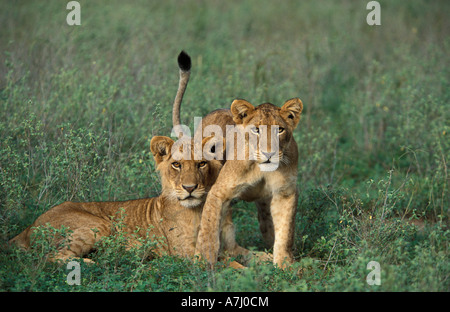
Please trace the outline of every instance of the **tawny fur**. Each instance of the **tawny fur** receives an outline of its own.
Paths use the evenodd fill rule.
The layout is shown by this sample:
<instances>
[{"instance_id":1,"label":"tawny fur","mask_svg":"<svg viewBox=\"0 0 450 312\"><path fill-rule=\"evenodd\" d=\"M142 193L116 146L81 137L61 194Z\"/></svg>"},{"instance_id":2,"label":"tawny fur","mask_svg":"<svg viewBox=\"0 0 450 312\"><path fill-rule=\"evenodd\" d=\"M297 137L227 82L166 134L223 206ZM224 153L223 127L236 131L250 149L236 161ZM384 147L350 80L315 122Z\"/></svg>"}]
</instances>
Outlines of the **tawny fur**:
<instances>
[{"instance_id":1,"label":"tawny fur","mask_svg":"<svg viewBox=\"0 0 450 312\"><path fill-rule=\"evenodd\" d=\"M294 237L294 222L298 196L296 187L298 167L298 154L297 145L293 136L293 131L298 125L303 107L302 101L296 97L285 102L281 108L269 103L262 104L256 107L244 100L234 100L230 109L219 109L210 113L202 119L202 124L196 131L195 135L200 137L212 135L208 132L205 136L205 128L211 125L218 125L221 129L223 138L227 137L227 125L251 127L267 126L267 148L263 152L270 153L271 140L270 131L273 125L285 130L279 136L279 153L273 157L278 163L277 169L273 171L260 171L263 166L270 166L274 164L263 164L269 159L257 149L255 156L256 160L249 160L249 143L247 135L244 146L238 147L235 139L235 145L230 147L226 141L226 149L234 149L234 159L223 159L224 165L215 184L211 188L207 198L202 216L201 227L196 247L196 253L205 258L212 264L216 262L220 246L220 230L230 214L230 203L232 199L237 198L255 202L258 209L258 218L262 234L268 246L273 248L273 262L281 267L293 261L292 252ZM180 54L189 66L183 66L179 56L180 78L184 77L179 89L179 94L173 106L173 116L174 126L180 125L180 110L181 102L189 77L188 72L191 66L190 58L185 52ZM245 149L245 160L236 160L238 149ZM189 68L186 72L183 67Z\"/></svg>"},{"instance_id":2,"label":"tawny fur","mask_svg":"<svg viewBox=\"0 0 450 312\"><path fill-rule=\"evenodd\" d=\"M146 238L147 229L151 229L150 234L160 238L161 243L154 251L158 254L170 254L190 257L194 255L195 247L201 219L202 209L207 194L216 179L222 165L218 160L183 160L175 161L171 154L171 147L174 141L167 137L154 137L151 141L151 149L161 176L162 192L159 197L117 202L89 202L83 203L65 202L52 208L37 218L35 222L9 242L25 248L30 248L32 236L35 227L42 226L49 224L55 228L67 227L72 231L69 245L60 249L53 260L65 260L84 256L92 250L97 242L103 237L111 235L114 219L117 219L120 208L124 209L125 215L123 221L125 225L124 231L128 233L135 233L136 229L140 229L138 234ZM237 245L234 239L234 228L231 222L231 215L227 215L223 225L222 246L229 256L248 255L249 251ZM195 190L188 192L183 186L196 186ZM179 163L179 168L174 167L173 162ZM90 262L89 258L84 261ZM204 139L203 144L208 140Z\"/></svg>"},{"instance_id":3,"label":"tawny fur","mask_svg":"<svg viewBox=\"0 0 450 312\"><path fill-rule=\"evenodd\" d=\"M292 252L294 237L294 224L297 202L297 191L296 187L298 167L298 156L297 145L293 136L293 131L298 124L303 107L301 99L295 98L288 101L280 108L274 105L267 103L255 107L245 100L234 100L230 110L223 109L212 112L202 120L202 128L215 124L220 126L225 134L226 125L238 125L256 127L266 125L269 144L264 152L270 153L270 130L272 126L279 126L283 131L279 136L279 154L274 156L278 161L278 168L274 171L261 171L262 166L267 166L271 164L263 164L268 158L257 151L256 160L249 160L248 136L245 142L246 160L227 159L221 171L217 180L209 192L204 208L201 224L201 228L196 247L196 252L205 258L211 263L215 263L219 249L219 231L232 199L239 198L248 201L254 201L258 208L258 218L260 225L260 229L268 246L273 246L273 262L283 268L293 261ZM235 158L238 149L235 143Z\"/></svg>"}]
</instances>

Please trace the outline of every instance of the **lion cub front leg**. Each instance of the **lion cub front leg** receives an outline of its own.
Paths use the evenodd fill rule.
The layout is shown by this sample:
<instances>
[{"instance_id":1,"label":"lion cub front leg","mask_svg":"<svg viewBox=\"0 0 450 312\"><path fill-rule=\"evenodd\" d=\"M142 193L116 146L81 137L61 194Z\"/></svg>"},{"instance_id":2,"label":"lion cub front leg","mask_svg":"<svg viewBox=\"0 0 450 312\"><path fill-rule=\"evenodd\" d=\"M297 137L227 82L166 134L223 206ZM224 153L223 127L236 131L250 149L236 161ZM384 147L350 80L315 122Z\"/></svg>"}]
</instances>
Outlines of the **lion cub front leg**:
<instances>
[{"instance_id":1,"label":"lion cub front leg","mask_svg":"<svg viewBox=\"0 0 450 312\"><path fill-rule=\"evenodd\" d=\"M223 219L221 226L221 245L225 253L232 257L235 257L240 255L245 256L249 255L250 251L244 248L237 244L235 237L235 228L232 219L232 208L228 206L224 208L225 216L221 218Z\"/></svg>"},{"instance_id":2,"label":"lion cub front leg","mask_svg":"<svg viewBox=\"0 0 450 312\"><path fill-rule=\"evenodd\" d=\"M258 218L260 230L267 247L269 248L273 247L274 243L274 227L271 213L270 208L271 208L270 204L272 199L270 196L269 198L265 198L257 201L255 203L258 209Z\"/></svg>"},{"instance_id":3,"label":"lion cub front leg","mask_svg":"<svg viewBox=\"0 0 450 312\"><path fill-rule=\"evenodd\" d=\"M274 256L273 262L282 268L293 262L292 250L294 239L295 217L297 202L297 197L296 190L288 194L284 193L280 193L274 194L271 203L271 212L274 228L275 240L274 238L273 258Z\"/></svg>"},{"instance_id":4,"label":"lion cub front leg","mask_svg":"<svg viewBox=\"0 0 450 312\"><path fill-rule=\"evenodd\" d=\"M216 195L217 190L214 191L216 183L211 189L207 197L203 210L201 222L201 226L197 241L195 254L206 260L212 265L217 262L220 245L220 226L222 211L222 207L224 206L224 202L220 197Z\"/></svg>"}]
</instances>

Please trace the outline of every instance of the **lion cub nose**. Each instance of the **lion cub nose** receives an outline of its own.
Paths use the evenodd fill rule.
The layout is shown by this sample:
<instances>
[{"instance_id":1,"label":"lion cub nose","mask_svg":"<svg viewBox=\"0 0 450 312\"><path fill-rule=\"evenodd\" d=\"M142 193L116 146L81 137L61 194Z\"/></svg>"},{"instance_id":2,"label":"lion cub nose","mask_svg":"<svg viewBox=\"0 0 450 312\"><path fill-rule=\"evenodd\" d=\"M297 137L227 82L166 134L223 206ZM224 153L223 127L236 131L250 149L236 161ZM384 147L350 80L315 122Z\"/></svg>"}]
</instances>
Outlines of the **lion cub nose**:
<instances>
[{"instance_id":1,"label":"lion cub nose","mask_svg":"<svg viewBox=\"0 0 450 312\"><path fill-rule=\"evenodd\" d=\"M262 153L267 159L268 161L274 154L275 156L275 152L262 152Z\"/></svg>"},{"instance_id":2,"label":"lion cub nose","mask_svg":"<svg viewBox=\"0 0 450 312\"><path fill-rule=\"evenodd\" d=\"M196 185L182 185L183 189L185 189L188 193L192 193L198 186L198 184Z\"/></svg>"}]
</instances>

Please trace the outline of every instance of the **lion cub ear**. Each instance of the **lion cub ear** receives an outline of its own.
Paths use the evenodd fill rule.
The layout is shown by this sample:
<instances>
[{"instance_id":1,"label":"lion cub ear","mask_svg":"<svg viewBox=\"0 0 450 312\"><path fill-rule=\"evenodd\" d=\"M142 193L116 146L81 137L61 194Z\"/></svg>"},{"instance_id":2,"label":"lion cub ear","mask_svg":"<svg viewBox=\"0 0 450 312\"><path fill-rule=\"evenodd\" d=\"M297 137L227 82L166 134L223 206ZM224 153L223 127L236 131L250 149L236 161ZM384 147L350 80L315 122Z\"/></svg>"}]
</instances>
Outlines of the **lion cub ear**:
<instances>
[{"instance_id":1,"label":"lion cub ear","mask_svg":"<svg viewBox=\"0 0 450 312\"><path fill-rule=\"evenodd\" d=\"M170 157L171 153L171 148L174 143L174 142L171 138L163 136L154 136L151 140L150 144L150 148L157 165L159 165L164 159L168 159Z\"/></svg>"},{"instance_id":2,"label":"lion cub ear","mask_svg":"<svg viewBox=\"0 0 450 312\"><path fill-rule=\"evenodd\" d=\"M294 98L285 102L281 109L280 113L284 120L294 129L297 125L300 119L300 116L303 109L303 105L301 100L298 98Z\"/></svg>"},{"instance_id":3,"label":"lion cub ear","mask_svg":"<svg viewBox=\"0 0 450 312\"><path fill-rule=\"evenodd\" d=\"M233 116L233 120L238 124L242 124L244 119L245 118L251 114L254 110L255 109L253 105L247 101L241 99L237 99L232 102L231 107L231 112Z\"/></svg>"}]
</instances>

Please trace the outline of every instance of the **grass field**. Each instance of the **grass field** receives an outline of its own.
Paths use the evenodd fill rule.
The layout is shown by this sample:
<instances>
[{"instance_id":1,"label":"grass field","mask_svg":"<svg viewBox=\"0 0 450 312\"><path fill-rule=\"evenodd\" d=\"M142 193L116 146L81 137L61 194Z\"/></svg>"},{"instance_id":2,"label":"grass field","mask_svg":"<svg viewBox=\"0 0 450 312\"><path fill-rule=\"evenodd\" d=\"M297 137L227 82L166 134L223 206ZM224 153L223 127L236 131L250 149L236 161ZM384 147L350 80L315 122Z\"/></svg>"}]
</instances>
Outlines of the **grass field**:
<instances>
[{"instance_id":1,"label":"grass field","mask_svg":"<svg viewBox=\"0 0 450 312\"><path fill-rule=\"evenodd\" d=\"M366 1L174 1L81 1L81 26L67 26L67 1L0 1L0 275L0 291L413 291L450 291L449 232L450 78L450 1L381 1L381 26L368 26ZM153 135L169 135L171 128L171 107L178 84L176 57L183 48L191 55L193 63L191 79L182 108L182 120L192 127L194 116L203 116L213 109L229 106L234 98L243 98L255 104L269 102L280 105L289 98L300 97L304 104L303 117L294 135L299 146L299 196L294 254L296 262L291 270L282 271L271 264L251 265L247 270L236 271L220 265L211 271L182 258L166 257L149 261L123 249L120 235L108 241L108 252L94 254L97 265L82 265L81 285L67 285L67 267L45 262L50 247L45 244L46 233L42 233L42 245L29 253L6 247L5 242L28 226L39 214L64 201L126 200L158 195L160 185L148 144ZM239 203L234 208L237 241L243 246L260 250L264 249L253 204ZM365 278L372 271L366 267L370 261L378 261L381 271L381 285L368 285Z\"/></svg>"}]
</instances>

